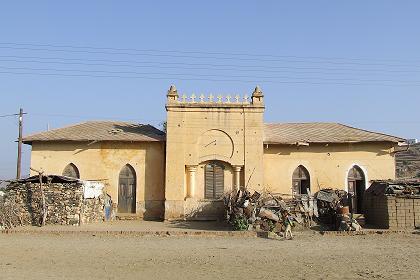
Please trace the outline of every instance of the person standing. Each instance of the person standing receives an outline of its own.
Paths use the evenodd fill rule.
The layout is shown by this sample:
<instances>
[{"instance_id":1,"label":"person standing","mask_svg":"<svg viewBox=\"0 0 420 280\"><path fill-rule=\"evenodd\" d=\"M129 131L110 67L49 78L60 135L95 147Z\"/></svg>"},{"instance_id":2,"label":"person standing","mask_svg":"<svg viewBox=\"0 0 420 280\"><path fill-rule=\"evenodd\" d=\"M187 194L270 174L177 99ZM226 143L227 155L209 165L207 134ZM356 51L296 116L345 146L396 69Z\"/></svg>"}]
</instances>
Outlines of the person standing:
<instances>
[{"instance_id":1,"label":"person standing","mask_svg":"<svg viewBox=\"0 0 420 280\"><path fill-rule=\"evenodd\" d=\"M105 194L104 208L105 212L105 221L109 221L111 220L112 206L112 200L110 195L109 194Z\"/></svg>"},{"instance_id":2,"label":"person standing","mask_svg":"<svg viewBox=\"0 0 420 280\"><path fill-rule=\"evenodd\" d=\"M294 239L293 238L292 228L294 225L294 219L289 213L286 209L282 214L283 218L283 222L285 229L283 235L284 238L288 240Z\"/></svg>"}]
</instances>

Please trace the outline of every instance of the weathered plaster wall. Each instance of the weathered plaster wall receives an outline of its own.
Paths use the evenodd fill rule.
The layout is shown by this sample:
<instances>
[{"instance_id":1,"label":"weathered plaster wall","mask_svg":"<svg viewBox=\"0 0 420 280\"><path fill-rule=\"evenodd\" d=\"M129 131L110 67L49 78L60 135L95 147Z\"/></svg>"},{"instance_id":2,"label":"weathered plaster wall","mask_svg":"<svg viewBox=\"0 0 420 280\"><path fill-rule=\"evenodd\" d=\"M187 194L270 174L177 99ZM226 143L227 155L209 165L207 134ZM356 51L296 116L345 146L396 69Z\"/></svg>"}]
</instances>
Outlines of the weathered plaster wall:
<instances>
[{"instance_id":1,"label":"weathered plaster wall","mask_svg":"<svg viewBox=\"0 0 420 280\"><path fill-rule=\"evenodd\" d=\"M264 145L264 180L265 188L273 192L287 194L292 194L292 176L293 172L299 165L303 165L310 173L311 191L315 192L322 188L326 188L330 187L335 188L347 189L347 180L348 172L352 166L357 165L362 169L365 174L367 186L369 180L384 179L395 179L395 157L390 153L392 144L388 143L361 143L359 144L312 144L308 146L280 145Z\"/></svg>"},{"instance_id":2,"label":"weathered plaster wall","mask_svg":"<svg viewBox=\"0 0 420 280\"><path fill-rule=\"evenodd\" d=\"M79 170L81 179L86 180L104 180L107 186L106 191L111 195L113 202L118 203L118 184L119 174L121 170L126 164L130 164L134 168L137 178L136 196L137 204L137 214L152 218L157 218L163 215L164 188L165 168L165 147L163 142L148 142L136 143L114 142L98 142L93 144L68 142L34 142L32 146L31 163L31 167L44 171L48 174L61 174L66 166L70 163L75 164Z\"/></svg>"},{"instance_id":3,"label":"weathered plaster wall","mask_svg":"<svg viewBox=\"0 0 420 280\"><path fill-rule=\"evenodd\" d=\"M204 173L202 167L205 162L215 160L223 162L227 168L225 172L225 188L231 188L233 182L232 167L241 166L240 180L243 184L243 178L251 178L250 186L260 190L263 186L263 165L262 161L263 147L263 117L264 107L262 103L256 104L250 103L246 104L236 103L202 103L168 102L167 109L167 151L166 174L166 198L165 217L168 219L184 217L185 212L184 203L187 198L189 181L188 176L188 166L197 167L195 178L195 194L193 198L199 200L203 198L204 184Z\"/></svg>"}]
</instances>

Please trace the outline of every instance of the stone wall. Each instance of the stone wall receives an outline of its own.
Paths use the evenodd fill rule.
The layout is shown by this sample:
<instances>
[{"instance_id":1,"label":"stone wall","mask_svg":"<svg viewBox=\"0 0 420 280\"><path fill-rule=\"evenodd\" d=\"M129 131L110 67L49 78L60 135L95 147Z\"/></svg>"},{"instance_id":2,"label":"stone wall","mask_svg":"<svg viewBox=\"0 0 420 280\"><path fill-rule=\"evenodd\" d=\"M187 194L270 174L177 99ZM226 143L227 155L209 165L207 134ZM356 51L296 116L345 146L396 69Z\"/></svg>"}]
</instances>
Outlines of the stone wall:
<instances>
[{"instance_id":1,"label":"stone wall","mask_svg":"<svg viewBox=\"0 0 420 280\"><path fill-rule=\"evenodd\" d=\"M84 199L84 195L83 184L79 182L73 182L71 183L44 183L43 186L47 210L46 224L73 225L103 221L104 215L104 200L103 194L97 198ZM13 182L7 187L5 199L15 202L16 212L20 219L22 225L40 225L42 220L42 196L40 184L28 182L27 183Z\"/></svg>"},{"instance_id":2,"label":"stone wall","mask_svg":"<svg viewBox=\"0 0 420 280\"><path fill-rule=\"evenodd\" d=\"M371 225L386 229L413 229L420 226L420 197L416 197L412 196L402 197L387 195L379 195L379 196L368 194L365 197L365 214L366 222Z\"/></svg>"}]
</instances>

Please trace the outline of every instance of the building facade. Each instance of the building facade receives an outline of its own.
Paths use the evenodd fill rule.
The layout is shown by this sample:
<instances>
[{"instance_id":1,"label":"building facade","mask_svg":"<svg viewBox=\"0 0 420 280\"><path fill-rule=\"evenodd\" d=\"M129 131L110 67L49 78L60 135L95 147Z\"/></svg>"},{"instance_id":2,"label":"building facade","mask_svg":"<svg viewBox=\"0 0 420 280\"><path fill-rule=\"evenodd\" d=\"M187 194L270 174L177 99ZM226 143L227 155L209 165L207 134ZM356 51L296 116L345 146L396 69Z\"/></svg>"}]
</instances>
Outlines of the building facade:
<instances>
[{"instance_id":1,"label":"building facade","mask_svg":"<svg viewBox=\"0 0 420 280\"><path fill-rule=\"evenodd\" d=\"M172 85L167 94L167 112L166 135L152 126L110 122L89 122L25 137L25 143L32 145L31 167L42 170L50 174L64 174L68 176L78 176L86 180L104 180L119 213L131 213L149 218L182 219L213 219L219 217L223 208L221 198L225 193L245 187L250 190L268 191L286 196L313 193L323 188L341 188L355 193L355 203L361 206L363 193L370 180L395 179L395 149L404 139L334 123L264 123L264 96L258 86L250 97L228 96L180 95Z\"/></svg>"}]
</instances>

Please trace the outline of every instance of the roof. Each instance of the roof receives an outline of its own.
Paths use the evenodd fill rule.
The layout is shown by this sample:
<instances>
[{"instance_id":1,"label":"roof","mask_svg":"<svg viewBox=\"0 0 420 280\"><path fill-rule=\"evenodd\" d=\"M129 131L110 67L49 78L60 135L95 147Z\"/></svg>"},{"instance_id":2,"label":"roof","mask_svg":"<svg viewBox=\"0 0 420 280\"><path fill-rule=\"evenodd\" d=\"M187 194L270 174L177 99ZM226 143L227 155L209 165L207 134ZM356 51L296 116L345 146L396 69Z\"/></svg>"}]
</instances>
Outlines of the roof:
<instances>
[{"instance_id":1,"label":"roof","mask_svg":"<svg viewBox=\"0 0 420 280\"><path fill-rule=\"evenodd\" d=\"M373 180L371 186L366 190L366 194L371 194L375 196L385 195L416 195L416 196L420 195L420 180L414 179L410 179L406 180L404 179L402 180Z\"/></svg>"},{"instance_id":2,"label":"roof","mask_svg":"<svg viewBox=\"0 0 420 280\"><path fill-rule=\"evenodd\" d=\"M137 124L125 122L105 121L89 121L87 122L39 133L27 136L23 138L24 143L30 144L36 141L116 141L139 142L148 142L165 141L165 133L162 131L150 125Z\"/></svg>"},{"instance_id":3,"label":"roof","mask_svg":"<svg viewBox=\"0 0 420 280\"><path fill-rule=\"evenodd\" d=\"M264 133L264 144L295 144L300 142L313 143L347 143L370 142L393 142L395 143L405 141L404 139L397 137L380 133L364 130L337 123L322 123L317 122L313 123L273 123L265 124Z\"/></svg>"},{"instance_id":4,"label":"roof","mask_svg":"<svg viewBox=\"0 0 420 280\"><path fill-rule=\"evenodd\" d=\"M42 182L45 183L49 182L52 183L81 183L82 181L76 178L74 178L58 175L42 175ZM40 181L39 175L35 175L24 179L15 180L11 182L26 183L39 183Z\"/></svg>"},{"instance_id":5,"label":"roof","mask_svg":"<svg viewBox=\"0 0 420 280\"><path fill-rule=\"evenodd\" d=\"M264 126L264 143L269 144L295 144L300 142L313 143L346 143L369 142L401 142L405 139L380 133L364 130L336 123L271 123ZM137 124L125 122L105 121L91 121L82 123L27 136L23 139L25 143L30 144L36 141L116 141L139 142L146 142L165 141L165 133L162 131L150 125Z\"/></svg>"}]
</instances>

